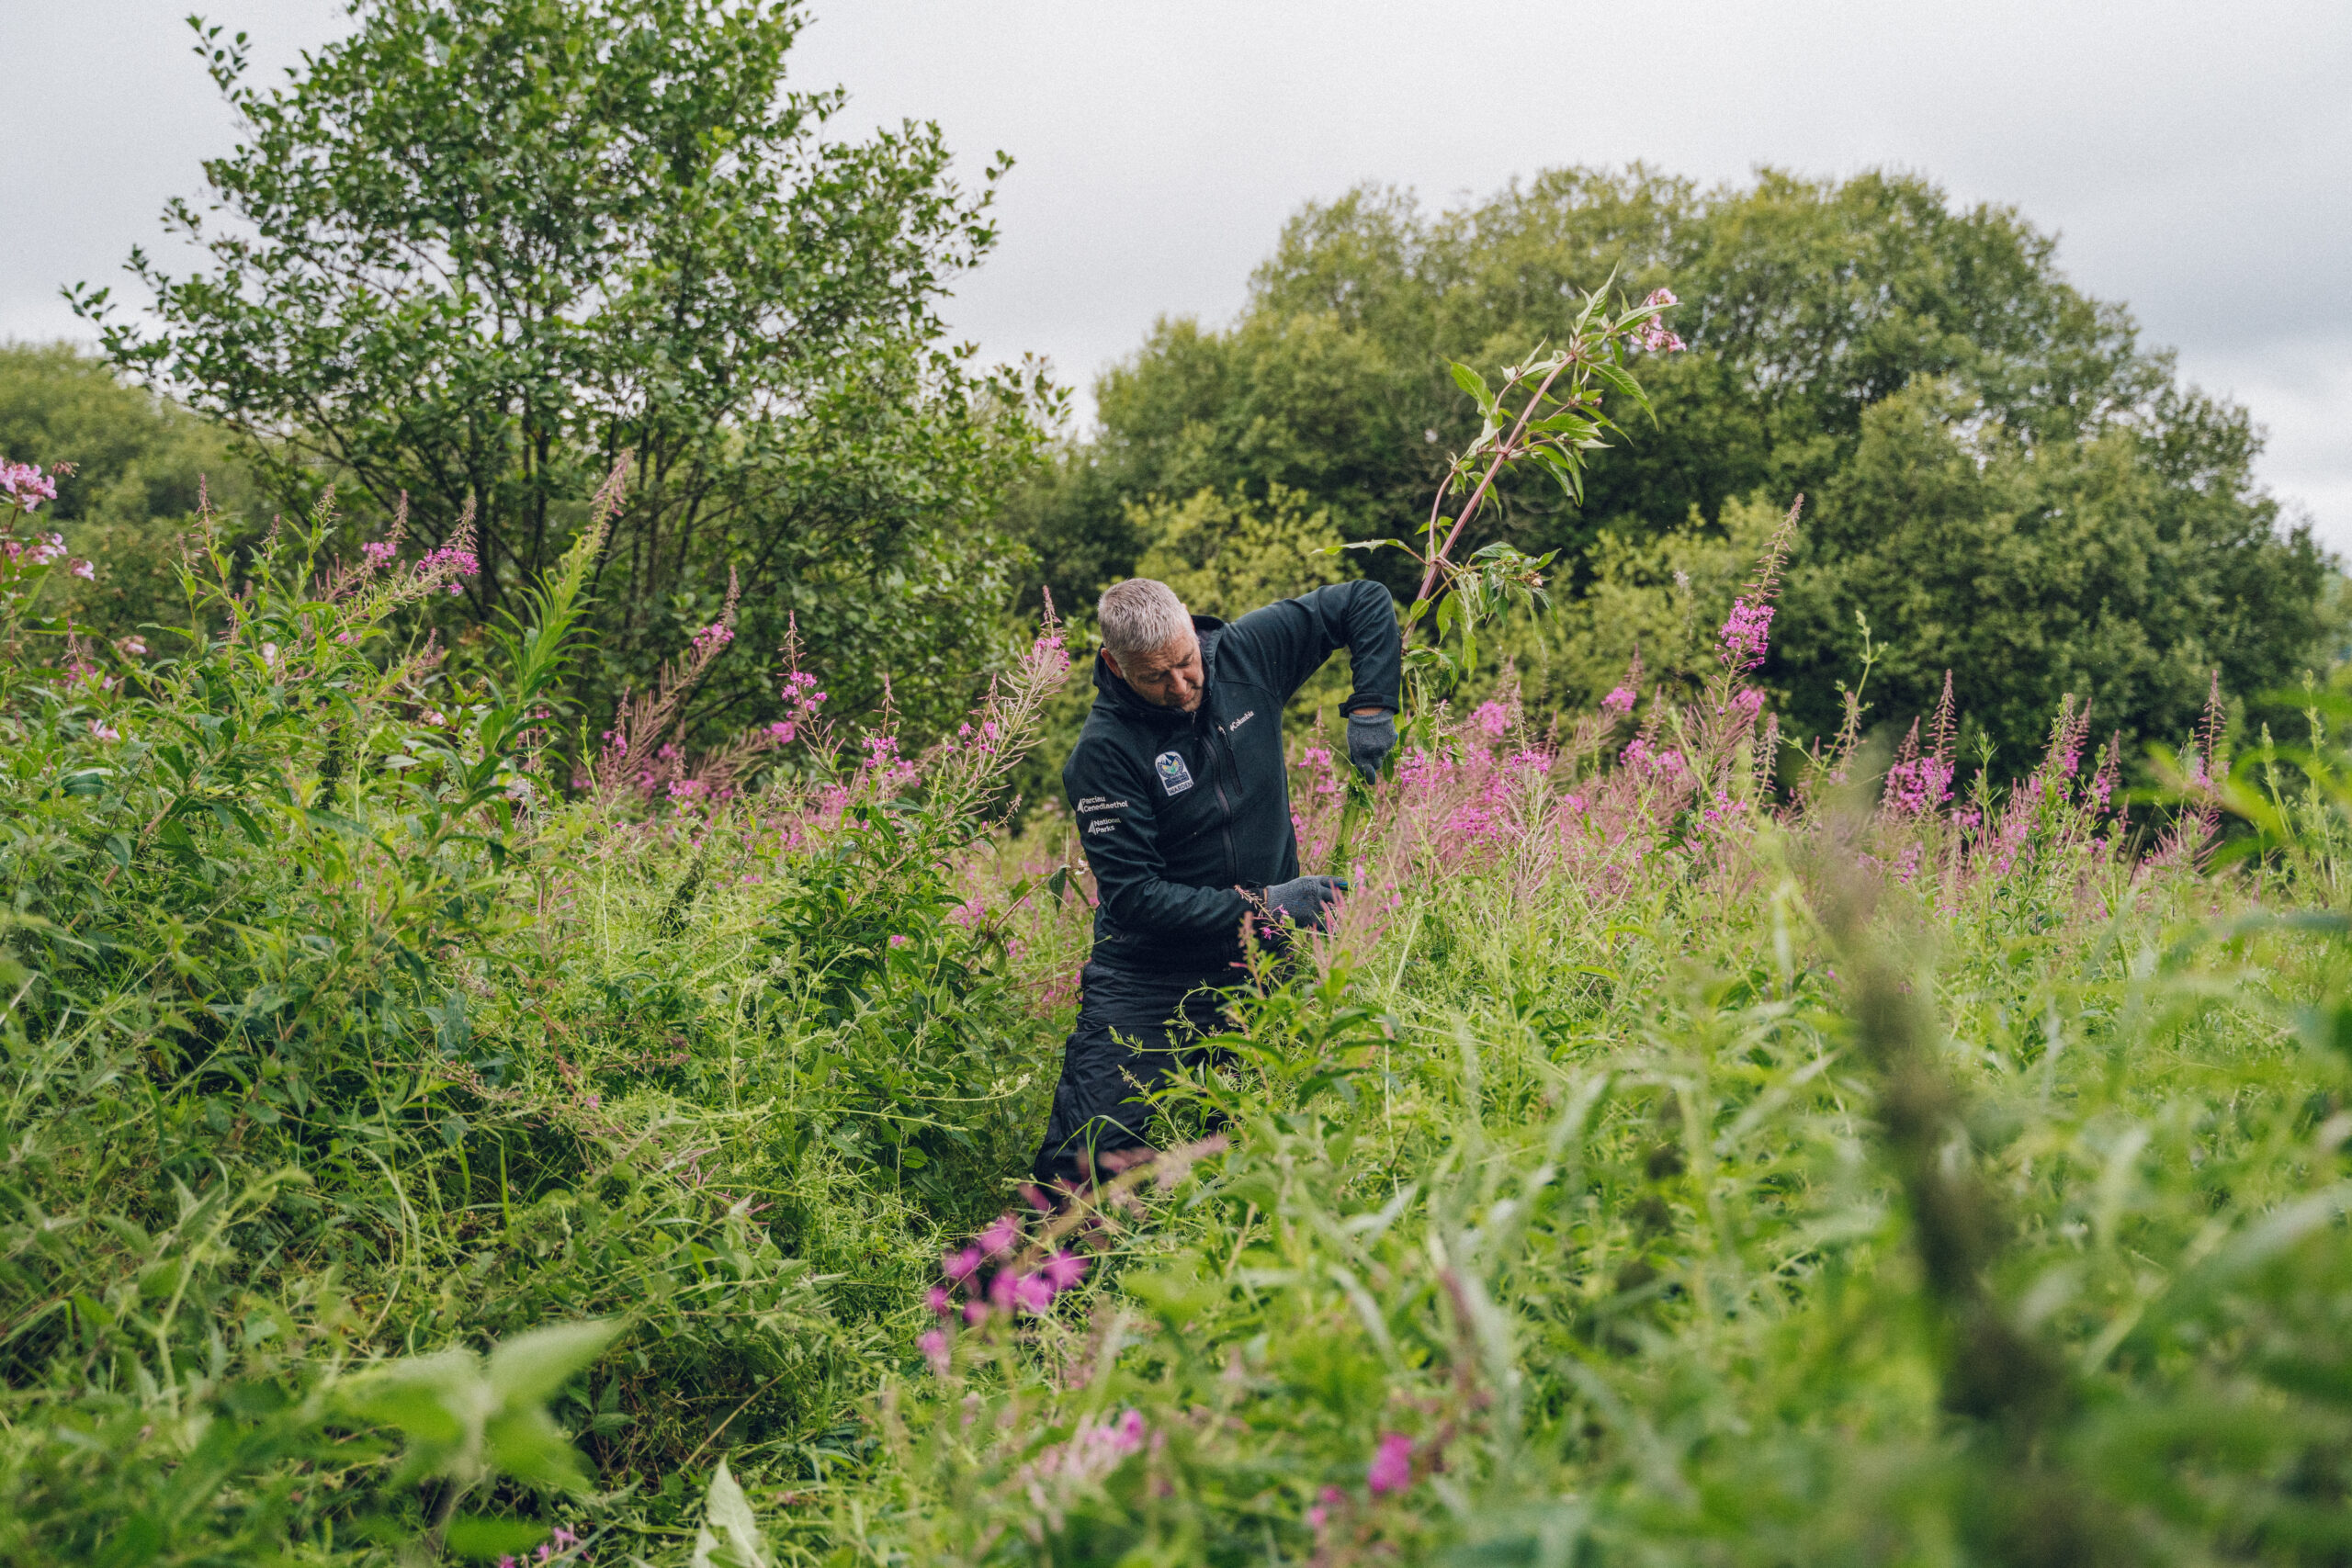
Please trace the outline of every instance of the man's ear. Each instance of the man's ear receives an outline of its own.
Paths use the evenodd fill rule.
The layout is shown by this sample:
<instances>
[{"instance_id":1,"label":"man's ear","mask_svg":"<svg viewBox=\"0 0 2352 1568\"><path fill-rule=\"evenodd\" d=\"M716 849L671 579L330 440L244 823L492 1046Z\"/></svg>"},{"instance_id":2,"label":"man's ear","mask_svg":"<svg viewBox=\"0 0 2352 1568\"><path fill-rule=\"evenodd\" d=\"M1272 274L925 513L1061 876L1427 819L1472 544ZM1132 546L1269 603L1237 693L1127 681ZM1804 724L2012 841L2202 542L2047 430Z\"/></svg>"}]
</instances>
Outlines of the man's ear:
<instances>
[{"instance_id":1,"label":"man's ear","mask_svg":"<svg viewBox=\"0 0 2352 1568\"><path fill-rule=\"evenodd\" d=\"M1124 680L1125 676L1115 659L1106 648L1099 651L1102 658L1116 676Z\"/></svg>"}]
</instances>

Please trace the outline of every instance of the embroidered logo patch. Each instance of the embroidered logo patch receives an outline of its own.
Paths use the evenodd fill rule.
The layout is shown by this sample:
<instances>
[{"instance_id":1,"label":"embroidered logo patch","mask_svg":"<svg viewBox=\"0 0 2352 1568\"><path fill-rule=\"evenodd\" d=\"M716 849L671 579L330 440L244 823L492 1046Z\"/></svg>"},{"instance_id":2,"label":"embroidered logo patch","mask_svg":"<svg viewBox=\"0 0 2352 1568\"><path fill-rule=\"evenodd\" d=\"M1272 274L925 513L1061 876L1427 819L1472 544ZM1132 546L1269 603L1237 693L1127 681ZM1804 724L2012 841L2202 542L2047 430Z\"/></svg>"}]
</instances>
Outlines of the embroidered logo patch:
<instances>
[{"instance_id":1,"label":"embroidered logo patch","mask_svg":"<svg viewBox=\"0 0 2352 1568\"><path fill-rule=\"evenodd\" d=\"M1255 710L1250 710L1232 721L1227 728L1228 732L1238 731L1243 725L1255 716Z\"/></svg>"},{"instance_id":2,"label":"embroidered logo patch","mask_svg":"<svg viewBox=\"0 0 2352 1568\"><path fill-rule=\"evenodd\" d=\"M1194 784L1184 759L1178 753L1171 750L1160 754L1154 760L1154 766L1167 795L1172 796L1191 789Z\"/></svg>"}]
</instances>

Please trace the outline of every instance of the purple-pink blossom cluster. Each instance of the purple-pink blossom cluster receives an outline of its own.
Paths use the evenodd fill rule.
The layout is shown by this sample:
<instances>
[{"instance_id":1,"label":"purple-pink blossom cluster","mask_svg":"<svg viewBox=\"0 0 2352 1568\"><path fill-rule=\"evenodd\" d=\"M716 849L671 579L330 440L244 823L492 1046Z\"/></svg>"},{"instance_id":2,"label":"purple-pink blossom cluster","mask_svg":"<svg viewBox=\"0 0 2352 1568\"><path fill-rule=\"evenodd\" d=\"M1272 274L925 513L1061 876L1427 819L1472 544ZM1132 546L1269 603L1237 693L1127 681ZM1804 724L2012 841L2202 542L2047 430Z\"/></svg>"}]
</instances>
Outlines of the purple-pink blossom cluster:
<instances>
[{"instance_id":1,"label":"purple-pink blossom cluster","mask_svg":"<svg viewBox=\"0 0 2352 1568\"><path fill-rule=\"evenodd\" d=\"M1090 1258L1057 1248L1023 1269L1020 1256L1023 1233L1019 1220L1010 1213L1000 1215L969 1246L943 1255L942 1270L947 1283L929 1288L925 1305L943 1324L958 1316L975 1327L996 1316L1039 1315L1048 1311L1057 1296L1077 1285L1090 1269ZM949 1366L949 1341L944 1327L933 1327L920 1337L917 1344L933 1369L944 1373ZM1033 1196L1033 1201L1044 1205L1042 1194Z\"/></svg>"},{"instance_id":2,"label":"purple-pink blossom cluster","mask_svg":"<svg viewBox=\"0 0 2352 1568\"><path fill-rule=\"evenodd\" d=\"M54 501L56 494L55 481L36 465L0 461L0 493L5 493L15 509L28 514L33 513L43 501Z\"/></svg>"},{"instance_id":3,"label":"purple-pink blossom cluster","mask_svg":"<svg viewBox=\"0 0 2352 1568\"><path fill-rule=\"evenodd\" d=\"M899 755L898 738L886 735L871 735L864 738L862 744L866 755L861 764L861 772L867 773L886 788L896 788L913 782L920 774L915 762Z\"/></svg>"},{"instance_id":4,"label":"purple-pink blossom cluster","mask_svg":"<svg viewBox=\"0 0 2352 1568\"><path fill-rule=\"evenodd\" d=\"M1417 1444L1408 1434L1384 1430L1377 1439L1374 1452L1366 1468L1365 1493L1372 1500L1404 1492L1414 1484ZM1319 1490L1317 1501L1306 1510L1306 1520L1328 1550L1328 1542L1322 1540L1338 1517L1351 1509L1357 1501L1349 1492L1336 1485L1326 1485ZM1326 1559L1318 1552L1317 1562Z\"/></svg>"},{"instance_id":5,"label":"purple-pink blossom cluster","mask_svg":"<svg viewBox=\"0 0 2352 1568\"><path fill-rule=\"evenodd\" d=\"M796 669L786 672L780 695L787 709L787 716L768 726L768 733L779 742L789 743L816 727L820 708L827 701L828 694L817 688L815 675Z\"/></svg>"},{"instance_id":6,"label":"purple-pink blossom cluster","mask_svg":"<svg viewBox=\"0 0 2352 1568\"><path fill-rule=\"evenodd\" d=\"M706 660L714 657L735 638L733 631L723 620L700 627L692 634L691 640L694 655L697 660Z\"/></svg>"},{"instance_id":7,"label":"purple-pink blossom cluster","mask_svg":"<svg viewBox=\"0 0 2352 1568\"><path fill-rule=\"evenodd\" d=\"M447 592L453 596L462 592L457 579L476 577L480 570L479 558L467 541L461 537L433 551L420 560L415 569L416 577L422 581L444 584Z\"/></svg>"},{"instance_id":8,"label":"purple-pink blossom cluster","mask_svg":"<svg viewBox=\"0 0 2352 1568\"><path fill-rule=\"evenodd\" d=\"M1761 664L1769 649L1770 629L1775 608L1769 601L1752 601L1743 596L1736 601L1720 634L1719 657L1725 667L1735 671L1751 671Z\"/></svg>"},{"instance_id":9,"label":"purple-pink blossom cluster","mask_svg":"<svg viewBox=\"0 0 2352 1568\"><path fill-rule=\"evenodd\" d=\"M1374 1455L1368 1467L1367 1488L1373 1495L1379 1495L1406 1489L1412 1483L1414 1444L1409 1437L1396 1432L1385 1432L1380 1438Z\"/></svg>"},{"instance_id":10,"label":"purple-pink blossom cluster","mask_svg":"<svg viewBox=\"0 0 2352 1568\"><path fill-rule=\"evenodd\" d=\"M1148 1432L1141 1413L1130 1406L1115 1417L1105 1421L1085 1416L1069 1441L1046 1448L1026 1470L1031 1478L1057 1477L1069 1482L1085 1483L1100 1480L1128 1456L1143 1449Z\"/></svg>"},{"instance_id":11,"label":"purple-pink blossom cluster","mask_svg":"<svg viewBox=\"0 0 2352 1568\"><path fill-rule=\"evenodd\" d=\"M1620 685L1610 692L1601 699L1600 707L1602 712L1613 716L1622 716L1630 712L1635 705L1636 694L1630 685Z\"/></svg>"},{"instance_id":12,"label":"purple-pink blossom cluster","mask_svg":"<svg viewBox=\"0 0 2352 1568\"><path fill-rule=\"evenodd\" d=\"M1654 316L1643 323L1637 332L1636 341L1644 350L1668 352L1680 351L1686 347L1684 341L1664 324L1662 319ZM1644 307L1667 308L1679 303L1679 299L1668 288L1661 288L1653 291L1644 301Z\"/></svg>"},{"instance_id":13,"label":"purple-pink blossom cluster","mask_svg":"<svg viewBox=\"0 0 2352 1568\"><path fill-rule=\"evenodd\" d=\"M1638 736L1623 749L1620 759L1627 768L1645 777L1676 778L1689 771L1687 762L1680 750L1657 748L1649 738Z\"/></svg>"},{"instance_id":14,"label":"purple-pink blossom cluster","mask_svg":"<svg viewBox=\"0 0 2352 1568\"><path fill-rule=\"evenodd\" d=\"M1932 755L1917 755L1888 767L1884 799L1889 809L1905 816L1918 816L1934 810L1951 798L1950 784L1955 768L1951 761Z\"/></svg>"}]
</instances>

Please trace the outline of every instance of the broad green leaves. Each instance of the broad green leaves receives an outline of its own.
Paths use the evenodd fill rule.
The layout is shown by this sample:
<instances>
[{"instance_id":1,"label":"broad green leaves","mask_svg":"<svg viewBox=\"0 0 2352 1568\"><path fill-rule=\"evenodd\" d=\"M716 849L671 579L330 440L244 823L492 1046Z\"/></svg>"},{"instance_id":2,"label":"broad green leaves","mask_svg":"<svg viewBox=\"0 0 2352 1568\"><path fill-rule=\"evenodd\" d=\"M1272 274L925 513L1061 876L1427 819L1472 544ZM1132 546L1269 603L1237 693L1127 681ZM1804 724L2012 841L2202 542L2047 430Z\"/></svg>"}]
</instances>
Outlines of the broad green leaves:
<instances>
[{"instance_id":1,"label":"broad green leaves","mask_svg":"<svg viewBox=\"0 0 2352 1568\"><path fill-rule=\"evenodd\" d=\"M697 1529L689 1568L772 1568L766 1542L744 1493L733 1477L724 1458L719 1461L706 1495L704 1521Z\"/></svg>"},{"instance_id":2,"label":"broad green leaves","mask_svg":"<svg viewBox=\"0 0 2352 1568\"><path fill-rule=\"evenodd\" d=\"M495 1348L487 1359L458 1348L397 1362L356 1375L334 1393L334 1406L354 1420L400 1432L407 1446L392 1483L402 1486L426 1477L443 1477L467 1488L496 1474L558 1490L583 1490L588 1483L575 1452L545 1407L565 1382L586 1369L619 1332L618 1323L605 1321L557 1325L515 1336Z\"/></svg>"}]
</instances>

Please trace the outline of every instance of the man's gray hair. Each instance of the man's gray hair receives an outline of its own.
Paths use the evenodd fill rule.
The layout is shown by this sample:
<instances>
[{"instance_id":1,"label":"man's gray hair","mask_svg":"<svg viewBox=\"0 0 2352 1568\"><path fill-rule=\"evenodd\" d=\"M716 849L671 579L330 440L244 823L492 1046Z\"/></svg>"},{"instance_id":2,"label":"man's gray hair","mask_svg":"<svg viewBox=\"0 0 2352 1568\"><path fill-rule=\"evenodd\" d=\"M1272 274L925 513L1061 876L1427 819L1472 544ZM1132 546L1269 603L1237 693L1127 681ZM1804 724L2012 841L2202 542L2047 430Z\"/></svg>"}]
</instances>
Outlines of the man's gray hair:
<instances>
[{"instance_id":1,"label":"man's gray hair","mask_svg":"<svg viewBox=\"0 0 2352 1568\"><path fill-rule=\"evenodd\" d=\"M1117 583L1103 592L1098 603L1098 619L1102 646L1115 658L1154 653L1186 637L1193 628L1189 612L1174 592L1161 581L1145 579L1130 579Z\"/></svg>"}]
</instances>

